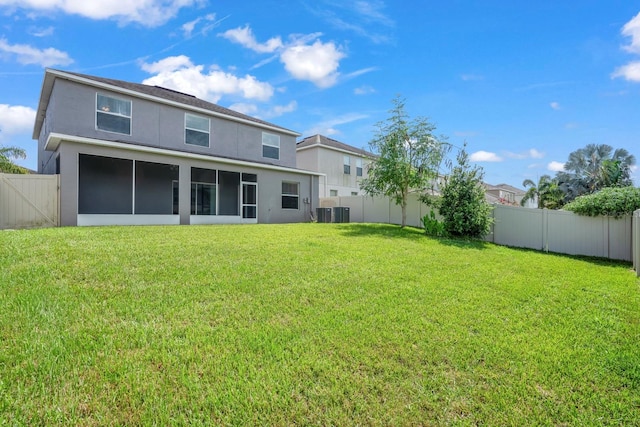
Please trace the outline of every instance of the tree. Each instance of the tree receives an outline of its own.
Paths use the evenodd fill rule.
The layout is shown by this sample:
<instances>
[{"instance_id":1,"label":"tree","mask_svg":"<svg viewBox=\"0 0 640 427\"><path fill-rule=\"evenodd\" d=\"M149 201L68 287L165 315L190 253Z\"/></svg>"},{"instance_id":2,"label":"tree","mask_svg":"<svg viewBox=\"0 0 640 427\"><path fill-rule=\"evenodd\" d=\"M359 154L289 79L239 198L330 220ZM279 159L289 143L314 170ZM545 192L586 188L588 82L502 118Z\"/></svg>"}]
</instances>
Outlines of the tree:
<instances>
[{"instance_id":1,"label":"tree","mask_svg":"<svg viewBox=\"0 0 640 427\"><path fill-rule=\"evenodd\" d=\"M604 144L588 144L587 146L570 153L568 161L564 164L564 171L557 173L556 178L560 187L565 194L565 202L569 202L579 196L586 194L592 194L606 187L622 187L632 185L631 174L631 166L635 165L635 157L623 148L614 150L611 146Z\"/></svg>"},{"instance_id":2,"label":"tree","mask_svg":"<svg viewBox=\"0 0 640 427\"><path fill-rule=\"evenodd\" d=\"M377 130L373 140L369 144L372 152L379 154L379 157L372 159L368 169L368 177L362 181L361 187L368 195L383 195L391 198L402 210L402 227L406 226L406 212L407 200L410 190L422 190L427 187L437 178L440 165L449 148L445 138L434 136L435 126L425 118L419 117L411 120L405 111L405 100L399 96L392 101L393 105L389 118L376 124Z\"/></svg>"},{"instance_id":3,"label":"tree","mask_svg":"<svg viewBox=\"0 0 640 427\"><path fill-rule=\"evenodd\" d=\"M446 231L452 236L477 237L483 237L489 232L492 221L490 214L492 208L486 200L485 195L485 190L482 184L484 175L482 169L476 166L470 167L465 145L462 150L458 153L457 158L458 165L454 167L442 191L442 196L440 201L439 212L442 217Z\"/></svg>"},{"instance_id":4,"label":"tree","mask_svg":"<svg viewBox=\"0 0 640 427\"><path fill-rule=\"evenodd\" d=\"M557 182L548 175L544 175L539 178L538 184L529 179L524 180L522 185L526 188L529 187L521 201L521 205L524 206L528 200L537 200L538 209L548 208L546 209L557 209L561 206L564 195Z\"/></svg>"},{"instance_id":5,"label":"tree","mask_svg":"<svg viewBox=\"0 0 640 427\"><path fill-rule=\"evenodd\" d=\"M23 149L16 147L0 147L0 172L6 173L23 174L27 174L28 170L22 167L15 164L13 159L19 159L17 158L26 159L26 153Z\"/></svg>"}]
</instances>

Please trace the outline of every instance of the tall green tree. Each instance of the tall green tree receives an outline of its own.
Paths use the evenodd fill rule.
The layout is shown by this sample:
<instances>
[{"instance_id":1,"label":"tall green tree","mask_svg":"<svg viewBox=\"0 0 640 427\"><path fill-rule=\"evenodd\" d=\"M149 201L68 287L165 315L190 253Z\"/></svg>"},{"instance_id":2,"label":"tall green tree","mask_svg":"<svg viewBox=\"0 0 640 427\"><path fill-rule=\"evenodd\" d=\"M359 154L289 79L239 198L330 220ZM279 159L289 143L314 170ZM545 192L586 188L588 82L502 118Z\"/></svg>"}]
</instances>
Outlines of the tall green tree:
<instances>
[{"instance_id":1,"label":"tall green tree","mask_svg":"<svg viewBox=\"0 0 640 427\"><path fill-rule=\"evenodd\" d=\"M527 189L526 193L521 201L521 205L524 206L528 200L537 200L537 208L557 209L561 207L564 195L557 182L548 175L542 175L539 179L537 184L533 181L529 179L524 180L522 185Z\"/></svg>"},{"instance_id":2,"label":"tall green tree","mask_svg":"<svg viewBox=\"0 0 640 427\"><path fill-rule=\"evenodd\" d=\"M480 238L489 233L492 221L491 214L492 208L486 200L485 195L485 189L482 184L484 174L481 168L470 166L466 146L457 155L457 165L453 169L442 191L442 196L440 201L439 212L442 217L445 229L449 234L455 236Z\"/></svg>"},{"instance_id":3,"label":"tall green tree","mask_svg":"<svg viewBox=\"0 0 640 427\"><path fill-rule=\"evenodd\" d=\"M0 147L0 172L4 173L23 174L27 174L28 170L14 163L14 159L26 159L26 154L25 150L17 147L10 147Z\"/></svg>"},{"instance_id":4,"label":"tall green tree","mask_svg":"<svg viewBox=\"0 0 640 427\"><path fill-rule=\"evenodd\" d=\"M595 193L605 187L622 187L632 185L631 174L631 168L635 163L635 157L624 149L618 149L614 151L612 147L606 144L588 144L588 145L571 153L564 167L564 171L558 172L556 178L560 187L565 194L565 202L569 202L582 195Z\"/></svg>"},{"instance_id":5,"label":"tall green tree","mask_svg":"<svg viewBox=\"0 0 640 427\"><path fill-rule=\"evenodd\" d=\"M438 176L440 166L450 147L445 137L435 135L436 126L423 117L411 119L405 111L405 100L398 96L392 101L393 107L389 112L391 117L376 124L377 130L375 135L369 144L371 151L380 156L372 159L368 169L368 177L362 181L361 187L368 195L383 195L391 198L395 203L401 207L402 215L402 227L406 226L406 210L408 195L411 190L421 191L429 186Z\"/></svg>"}]
</instances>

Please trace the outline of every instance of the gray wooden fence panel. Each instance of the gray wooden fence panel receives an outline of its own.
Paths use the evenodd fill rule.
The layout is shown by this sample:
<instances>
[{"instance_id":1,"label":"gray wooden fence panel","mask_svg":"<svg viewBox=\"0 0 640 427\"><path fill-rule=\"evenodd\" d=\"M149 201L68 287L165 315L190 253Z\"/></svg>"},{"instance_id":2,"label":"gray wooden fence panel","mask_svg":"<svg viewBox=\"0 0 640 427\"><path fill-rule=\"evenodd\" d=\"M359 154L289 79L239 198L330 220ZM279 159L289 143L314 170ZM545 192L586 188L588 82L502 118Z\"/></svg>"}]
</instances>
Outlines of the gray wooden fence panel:
<instances>
[{"instance_id":1,"label":"gray wooden fence panel","mask_svg":"<svg viewBox=\"0 0 640 427\"><path fill-rule=\"evenodd\" d=\"M59 179L58 175L28 175L0 174L0 229L15 228L28 228L49 227L59 225L59 199L58 195Z\"/></svg>"},{"instance_id":2,"label":"gray wooden fence panel","mask_svg":"<svg viewBox=\"0 0 640 427\"><path fill-rule=\"evenodd\" d=\"M608 256L607 244L608 240L608 232L607 219L603 217L588 217L576 215L570 212L556 211L548 211L548 243L547 247L549 251L554 252L575 255L582 255L604 257Z\"/></svg>"}]
</instances>

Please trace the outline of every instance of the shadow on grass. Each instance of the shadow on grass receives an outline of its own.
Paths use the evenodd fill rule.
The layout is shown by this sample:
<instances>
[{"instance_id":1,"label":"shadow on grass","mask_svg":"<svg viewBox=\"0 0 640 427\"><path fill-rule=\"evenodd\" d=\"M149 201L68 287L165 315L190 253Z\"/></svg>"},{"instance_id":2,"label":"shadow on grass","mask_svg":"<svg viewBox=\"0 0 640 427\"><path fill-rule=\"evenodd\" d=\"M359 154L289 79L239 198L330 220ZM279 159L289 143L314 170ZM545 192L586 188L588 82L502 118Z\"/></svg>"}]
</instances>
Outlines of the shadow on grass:
<instances>
[{"instance_id":1,"label":"shadow on grass","mask_svg":"<svg viewBox=\"0 0 640 427\"><path fill-rule=\"evenodd\" d=\"M409 226L402 228L398 225L391 224L367 223L351 223L347 224L338 224L338 226L344 236L352 237L375 236L390 238L397 238L408 239L414 241L422 239L430 239L444 245L457 247L463 249L470 249L479 250L488 248L489 244L485 241L469 239L443 238L432 237L425 234L423 229Z\"/></svg>"}]
</instances>

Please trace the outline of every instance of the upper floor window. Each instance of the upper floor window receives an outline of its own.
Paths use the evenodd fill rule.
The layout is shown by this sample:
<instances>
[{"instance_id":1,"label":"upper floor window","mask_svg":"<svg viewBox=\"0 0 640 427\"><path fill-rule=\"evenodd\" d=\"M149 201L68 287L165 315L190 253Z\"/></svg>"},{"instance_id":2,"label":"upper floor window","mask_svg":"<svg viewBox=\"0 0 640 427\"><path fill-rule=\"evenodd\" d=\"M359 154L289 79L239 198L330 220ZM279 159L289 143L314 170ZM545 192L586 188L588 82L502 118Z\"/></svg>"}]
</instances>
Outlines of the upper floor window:
<instances>
[{"instance_id":1,"label":"upper floor window","mask_svg":"<svg viewBox=\"0 0 640 427\"><path fill-rule=\"evenodd\" d=\"M96 109L96 128L100 130L128 135L131 135L131 116L132 104L130 100L125 100L104 95L97 94Z\"/></svg>"},{"instance_id":2,"label":"upper floor window","mask_svg":"<svg viewBox=\"0 0 640 427\"><path fill-rule=\"evenodd\" d=\"M350 157L347 155L346 154L343 158L344 170L344 174L350 174Z\"/></svg>"},{"instance_id":3,"label":"upper floor window","mask_svg":"<svg viewBox=\"0 0 640 427\"><path fill-rule=\"evenodd\" d=\"M262 147L263 157L275 159L279 159L280 137L279 135L272 134L264 132L262 134Z\"/></svg>"},{"instance_id":4,"label":"upper floor window","mask_svg":"<svg viewBox=\"0 0 640 427\"><path fill-rule=\"evenodd\" d=\"M187 113L185 113L185 142L186 144L209 147L210 120L211 119Z\"/></svg>"},{"instance_id":5,"label":"upper floor window","mask_svg":"<svg viewBox=\"0 0 640 427\"><path fill-rule=\"evenodd\" d=\"M363 170L362 163L362 159L357 159L356 162L356 176L361 177L363 176Z\"/></svg>"}]
</instances>

